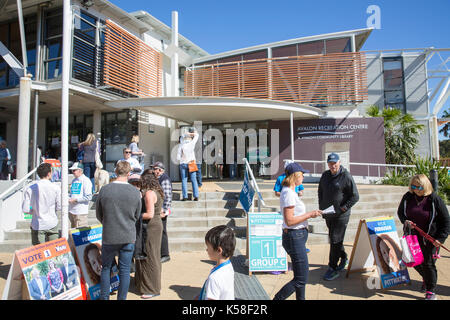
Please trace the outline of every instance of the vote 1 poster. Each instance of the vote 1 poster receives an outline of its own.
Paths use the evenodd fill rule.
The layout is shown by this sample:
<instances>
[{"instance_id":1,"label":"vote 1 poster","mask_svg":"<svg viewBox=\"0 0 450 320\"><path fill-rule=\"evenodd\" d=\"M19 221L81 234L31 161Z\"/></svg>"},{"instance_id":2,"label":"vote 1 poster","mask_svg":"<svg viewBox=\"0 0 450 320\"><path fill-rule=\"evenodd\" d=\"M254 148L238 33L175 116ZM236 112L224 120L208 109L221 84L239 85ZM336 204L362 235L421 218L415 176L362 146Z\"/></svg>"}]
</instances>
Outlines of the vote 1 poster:
<instances>
[{"instance_id":1,"label":"vote 1 poster","mask_svg":"<svg viewBox=\"0 0 450 320\"><path fill-rule=\"evenodd\" d=\"M58 239L20 250L15 252L16 257L22 270L27 290L22 291L26 294L21 298L35 300L82 300L82 294L79 276L79 272L66 239Z\"/></svg>"},{"instance_id":2,"label":"vote 1 poster","mask_svg":"<svg viewBox=\"0 0 450 320\"><path fill-rule=\"evenodd\" d=\"M411 282L410 280L406 265L402 262L402 251L393 216L377 218L367 219L366 222L372 249L379 274L381 282L383 288L387 288Z\"/></svg>"},{"instance_id":3,"label":"vote 1 poster","mask_svg":"<svg viewBox=\"0 0 450 320\"><path fill-rule=\"evenodd\" d=\"M70 233L83 277L86 283L87 291L91 300L96 300L100 298L100 288L101 262L102 232L102 224L98 225L70 230ZM119 285L118 269L116 265L114 265L111 274L111 291L117 290Z\"/></svg>"},{"instance_id":4,"label":"vote 1 poster","mask_svg":"<svg viewBox=\"0 0 450 320\"><path fill-rule=\"evenodd\" d=\"M288 264L286 252L282 246L282 229L283 217L279 212L275 213L271 212L263 213L250 213L248 213L249 240L249 272L256 272L281 271L287 271Z\"/></svg>"}]
</instances>

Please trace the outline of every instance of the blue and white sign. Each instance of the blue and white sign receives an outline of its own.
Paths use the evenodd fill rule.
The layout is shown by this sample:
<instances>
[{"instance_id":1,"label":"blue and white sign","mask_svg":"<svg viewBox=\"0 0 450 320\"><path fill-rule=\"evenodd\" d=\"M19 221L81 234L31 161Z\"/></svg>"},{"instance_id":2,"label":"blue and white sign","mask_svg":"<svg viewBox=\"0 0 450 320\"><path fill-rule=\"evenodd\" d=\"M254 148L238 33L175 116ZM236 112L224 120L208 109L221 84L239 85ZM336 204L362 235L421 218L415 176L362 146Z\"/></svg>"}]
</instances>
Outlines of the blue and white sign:
<instances>
[{"instance_id":1,"label":"blue and white sign","mask_svg":"<svg viewBox=\"0 0 450 320\"><path fill-rule=\"evenodd\" d=\"M278 271L287 271L288 264L286 252L282 245L282 229L283 217L279 212L275 213L270 212L266 213L248 213L249 240L249 272L255 272Z\"/></svg>"},{"instance_id":2,"label":"blue and white sign","mask_svg":"<svg viewBox=\"0 0 450 320\"><path fill-rule=\"evenodd\" d=\"M373 252L383 288L387 288L402 284L405 284L410 282L408 271L406 266L402 260L402 250L396 228L395 222L393 217L379 217L379 218L366 219L366 223Z\"/></svg>"},{"instance_id":3,"label":"blue and white sign","mask_svg":"<svg viewBox=\"0 0 450 320\"><path fill-rule=\"evenodd\" d=\"M242 189L240 193L239 200L243 208L246 212L249 212L253 202L253 199L255 192L250 183L247 171L245 171L244 182Z\"/></svg>"}]
</instances>

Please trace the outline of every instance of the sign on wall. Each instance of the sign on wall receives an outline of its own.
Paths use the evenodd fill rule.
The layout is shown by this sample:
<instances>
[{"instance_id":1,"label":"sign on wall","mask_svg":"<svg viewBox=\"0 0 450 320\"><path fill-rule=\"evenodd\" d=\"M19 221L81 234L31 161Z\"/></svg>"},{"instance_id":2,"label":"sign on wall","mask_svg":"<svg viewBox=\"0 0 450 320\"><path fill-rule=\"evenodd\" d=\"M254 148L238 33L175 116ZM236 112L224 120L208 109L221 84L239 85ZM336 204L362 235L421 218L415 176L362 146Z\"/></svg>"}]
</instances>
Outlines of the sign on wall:
<instances>
[{"instance_id":1,"label":"sign on wall","mask_svg":"<svg viewBox=\"0 0 450 320\"><path fill-rule=\"evenodd\" d=\"M276 213L269 212L265 213L248 213L248 224L249 232L248 236L249 250L249 272L283 271L287 271L287 256L282 244L282 229L283 217L279 212Z\"/></svg>"}]
</instances>

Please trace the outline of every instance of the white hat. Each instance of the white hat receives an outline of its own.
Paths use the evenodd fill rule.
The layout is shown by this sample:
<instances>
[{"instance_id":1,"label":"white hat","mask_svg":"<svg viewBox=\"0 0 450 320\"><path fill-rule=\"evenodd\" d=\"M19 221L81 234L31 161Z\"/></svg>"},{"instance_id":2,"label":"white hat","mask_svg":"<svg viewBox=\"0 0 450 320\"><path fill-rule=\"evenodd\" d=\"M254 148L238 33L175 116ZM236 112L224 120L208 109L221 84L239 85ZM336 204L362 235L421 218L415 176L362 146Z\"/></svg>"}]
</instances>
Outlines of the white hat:
<instances>
[{"instance_id":1,"label":"white hat","mask_svg":"<svg viewBox=\"0 0 450 320\"><path fill-rule=\"evenodd\" d=\"M73 170L80 169L84 171L84 167L82 163L76 162L74 163L73 163L72 167L69 168L69 170Z\"/></svg>"},{"instance_id":2,"label":"white hat","mask_svg":"<svg viewBox=\"0 0 450 320\"><path fill-rule=\"evenodd\" d=\"M286 160L284 164L284 169L286 169L289 164L294 163L294 161L290 160Z\"/></svg>"}]
</instances>

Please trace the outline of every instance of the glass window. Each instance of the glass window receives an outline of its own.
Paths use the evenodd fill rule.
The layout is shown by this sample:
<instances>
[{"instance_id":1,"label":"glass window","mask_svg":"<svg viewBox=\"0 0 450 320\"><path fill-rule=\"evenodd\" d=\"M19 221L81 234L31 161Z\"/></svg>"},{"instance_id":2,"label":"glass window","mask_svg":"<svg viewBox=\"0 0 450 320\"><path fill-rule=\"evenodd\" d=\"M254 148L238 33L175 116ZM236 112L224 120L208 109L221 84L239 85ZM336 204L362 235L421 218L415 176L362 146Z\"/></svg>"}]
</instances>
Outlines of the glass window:
<instances>
[{"instance_id":1,"label":"glass window","mask_svg":"<svg viewBox=\"0 0 450 320\"><path fill-rule=\"evenodd\" d=\"M323 54L325 53L324 42L323 40L313 41L315 42L302 43L298 44L298 55L308 55L319 54Z\"/></svg>"},{"instance_id":2,"label":"glass window","mask_svg":"<svg viewBox=\"0 0 450 320\"><path fill-rule=\"evenodd\" d=\"M388 58L383 58L383 69L384 91L384 97L385 107L392 107L397 108L405 112L405 100L404 79L403 64L402 57L390 57Z\"/></svg>"},{"instance_id":3,"label":"glass window","mask_svg":"<svg viewBox=\"0 0 450 320\"><path fill-rule=\"evenodd\" d=\"M297 56L297 45L295 44L292 45L279 47L273 48L272 49L272 57L275 58L280 57Z\"/></svg>"},{"instance_id":4,"label":"glass window","mask_svg":"<svg viewBox=\"0 0 450 320\"><path fill-rule=\"evenodd\" d=\"M57 79L61 77L62 69L62 59L57 59L59 60L50 61L46 63L47 68L46 69L46 79Z\"/></svg>"},{"instance_id":5,"label":"glass window","mask_svg":"<svg viewBox=\"0 0 450 320\"><path fill-rule=\"evenodd\" d=\"M62 37L60 37L48 41L46 42L47 50L47 54L46 59L52 59L62 57Z\"/></svg>"},{"instance_id":6,"label":"glass window","mask_svg":"<svg viewBox=\"0 0 450 320\"><path fill-rule=\"evenodd\" d=\"M56 36L62 35L62 15L59 15L46 19L45 36L46 38L50 38Z\"/></svg>"},{"instance_id":7,"label":"glass window","mask_svg":"<svg viewBox=\"0 0 450 320\"><path fill-rule=\"evenodd\" d=\"M334 39L326 40L326 52L327 54L331 53L335 53L350 52L351 50L351 43L350 38L342 38L340 39Z\"/></svg>"}]
</instances>

